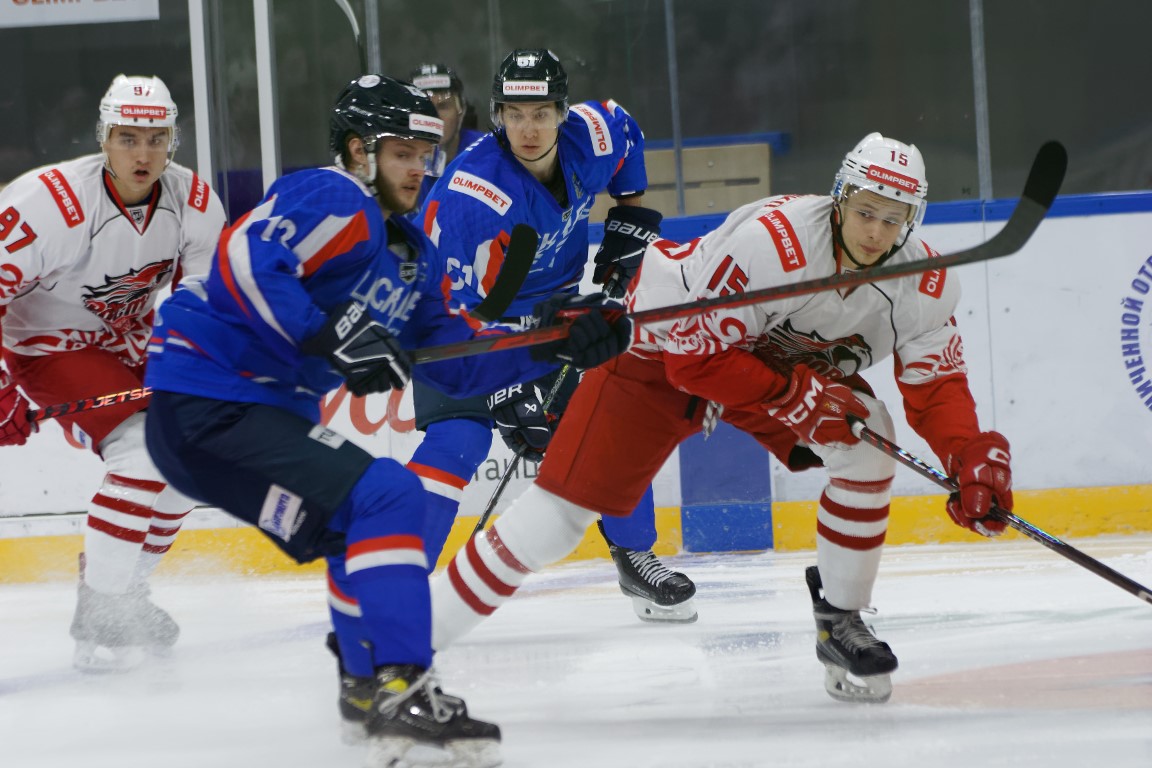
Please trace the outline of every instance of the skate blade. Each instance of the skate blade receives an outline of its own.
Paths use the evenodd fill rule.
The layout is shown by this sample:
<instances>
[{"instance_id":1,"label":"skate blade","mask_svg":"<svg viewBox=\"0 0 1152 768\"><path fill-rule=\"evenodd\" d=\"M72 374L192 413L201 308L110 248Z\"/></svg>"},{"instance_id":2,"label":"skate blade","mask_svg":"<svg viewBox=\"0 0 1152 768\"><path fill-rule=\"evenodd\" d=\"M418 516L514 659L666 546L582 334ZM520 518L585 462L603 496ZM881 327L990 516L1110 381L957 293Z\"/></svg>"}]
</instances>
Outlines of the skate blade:
<instances>
[{"instance_id":1,"label":"skate blade","mask_svg":"<svg viewBox=\"0 0 1152 768\"><path fill-rule=\"evenodd\" d=\"M341 741L344 745L351 746L358 746L364 744L368 738L365 726L363 722L357 722L346 720L341 720Z\"/></svg>"},{"instance_id":2,"label":"skate blade","mask_svg":"<svg viewBox=\"0 0 1152 768\"><path fill-rule=\"evenodd\" d=\"M88 641L78 641L73 656L73 667L79 671L90 674L123 673L139 667L146 659L146 650L138 646L127 646L111 648Z\"/></svg>"},{"instance_id":3,"label":"skate blade","mask_svg":"<svg viewBox=\"0 0 1152 768\"><path fill-rule=\"evenodd\" d=\"M416 741L415 739L400 737L377 737L368 739L368 750L364 768L457 768L452 752L447 749Z\"/></svg>"},{"instance_id":4,"label":"skate blade","mask_svg":"<svg viewBox=\"0 0 1152 768\"><path fill-rule=\"evenodd\" d=\"M645 598L629 594L636 615L643 621L655 623L693 623L699 618L692 599L673 605L663 606Z\"/></svg>"},{"instance_id":5,"label":"skate blade","mask_svg":"<svg viewBox=\"0 0 1152 768\"><path fill-rule=\"evenodd\" d=\"M849 678L847 670L833 664L826 664L825 688L829 695L836 700L851 703L879 704L887 702L892 695L892 686L889 674L856 677L855 680Z\"/></svg>"},{"instance_id":6,"label":"skate blade","mask_svg":"<svg viewBox=\"0 0 1152 768\"><path fill-rule=\"evenodd\" d=\"M499 741L490 739L461 739L447 742L447 746L455 761L451 764L453 768L495 768L503 763Z\"/></svg>"}]
</instances>

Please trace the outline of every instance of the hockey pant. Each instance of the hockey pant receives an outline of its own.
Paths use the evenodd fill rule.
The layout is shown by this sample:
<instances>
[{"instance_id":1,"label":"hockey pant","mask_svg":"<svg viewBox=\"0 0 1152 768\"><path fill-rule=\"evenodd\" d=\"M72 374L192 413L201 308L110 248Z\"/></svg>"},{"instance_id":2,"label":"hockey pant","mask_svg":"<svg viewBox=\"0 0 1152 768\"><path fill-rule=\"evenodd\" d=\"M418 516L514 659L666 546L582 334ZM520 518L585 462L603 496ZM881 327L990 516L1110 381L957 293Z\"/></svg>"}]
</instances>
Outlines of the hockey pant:
<instances>
[{"instance_id":1,"label":"hockey pant","mask_svg":"<svg viewBox=\"0 0 1152 768\"><path fill-rule=\"evenodd\" d=\"M418 478L392 459L377 459L333 431L288 411L260 404L234 403L166 392L154 392L147 432L149 450L169 481L183 491L253 525L299 563L326 556L329 569L329 605L345 668L351 675L370 676L375 667L387 664L431 665L430 618L427 567L422 538L425 494Z\"/></svg>"}]
</instances>

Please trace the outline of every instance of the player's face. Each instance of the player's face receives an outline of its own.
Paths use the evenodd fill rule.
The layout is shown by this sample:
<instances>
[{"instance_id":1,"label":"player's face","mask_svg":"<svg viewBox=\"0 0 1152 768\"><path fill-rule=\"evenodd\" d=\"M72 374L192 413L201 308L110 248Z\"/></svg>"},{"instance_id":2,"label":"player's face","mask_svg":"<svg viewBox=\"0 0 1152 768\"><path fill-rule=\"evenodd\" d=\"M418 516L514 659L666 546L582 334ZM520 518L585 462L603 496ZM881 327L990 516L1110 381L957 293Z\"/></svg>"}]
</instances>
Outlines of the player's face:
<instances>
[{"instance_id":1,"label":"player's face","mask_svg":"<svg viewBox=\"0 0 1152 768\"><path fill-rule=\"evenodd\" d=\"M441 144L451 146L456 139L461 125L464 111L460 95L450 90L435 90L426 92L434 105L440 118L444 123L444 134Z\"/></svg>"},{"instance_id":2,"label":"player's face","mask_svg":"<svg viewBox=\"0 0 1152 768\"><path fill-rule=\"evenodd\" d=\"M559 126L559 112L555 102L523 102L503 104L502 109L502 120L511 149L520 159L532 161L544 159L555 147Z\"/></svg>"},{"instance_id":3,"label":"player's face","mask_svg":"<svg viewBox=\"0 0 1152 768\"><path fill-rule=\"evenodd\" d=\"M114 176L113 183L123 202L128 204L140 202L149 195L153 186L167 166L171 140L171 129L128 126L112 126L103 145L108 164Z\"/></svg>"},{"instance_id":4,"label":"player's face","mask_svg":"<svg viewBox=\"0 0 1152 768\"><path fill-rule=\"evenodd\" d=\"M874 264L890 250L901 235L911 213L911 205L891 200L868 190L858 190L850 195L840 206L842 228L841 235L845 245L856 262L866 266Z\"/></svg>"},{"instance_id":5,"label":"player's face","mask_svg":"<svg viewBox=\"0 0 1152 768\"><path fill-rule=\"evenodd\" d=\"M390 211L403 214L413 210L416 206L427 163L433 152L435 145L431 142L415 139L385 138L380 140L376 156L377 166L376 189L384 207Z\"/></svg>"}]
</instances>

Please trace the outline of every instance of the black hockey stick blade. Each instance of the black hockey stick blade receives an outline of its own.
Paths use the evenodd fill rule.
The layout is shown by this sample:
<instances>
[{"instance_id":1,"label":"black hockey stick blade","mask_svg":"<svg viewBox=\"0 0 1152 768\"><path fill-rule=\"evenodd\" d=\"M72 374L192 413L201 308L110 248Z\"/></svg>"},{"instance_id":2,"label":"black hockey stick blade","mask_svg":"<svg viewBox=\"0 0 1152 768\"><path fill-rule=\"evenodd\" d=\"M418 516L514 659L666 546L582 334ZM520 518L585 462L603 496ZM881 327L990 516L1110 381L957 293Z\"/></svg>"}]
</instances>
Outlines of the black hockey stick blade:
<instances>
[{"instance_id":1,"label":"black hockey stick blade","mask_svg":"<svg viewBox=\"0 0 1152 768\"><path fill-rule=\"evenodd\" d=\"M974 247L946 255L844 273L742 293L737 293L636 312L629 315L634 325L662 322L698 315L718 307L735 307L761 303L831 290L838 290L924 272L944 269L1008 256L1020 250L1038 228L1059 191L1066 170L1067 156L1063 146L1056 142L1048 142L1041 147L1034 160L1022 196L1004 227L988 241ZM410 355L415 364L541 344L565 338L568 325L557 325L513 334L490 336L413 351Z\"/></svg>"},{"instance_id":2,"label":"black hockey stick blade","mask_svg":"<svg viewBox=\"0 0 1152 768\"><path fill-rule=\"evenodd\" d=\"M513 227L505 254L504 262L491 289L483 300L469 313L483 321L488 322L498 319L507 310L519 292L535 258L539 234L531 227L524 224L518 224Z\"/></svg>"},{"instance_id":3,"label":"black hockey stick blade","mask_svg":"<svg viewBox=\"0 0 1152 768\"><path fill-rule=\"evenodd\" d=\"M997 520L1135 596L1146 603L1152 604L1152 590L1113 569L1054 536L1042 530L1011 512L994 505L989 516ZM951 493L959 490L957 483L940 470L868 428L858 419L848 417L854 432L862 440L877 448Z\"/></svg>"}]
</instances>

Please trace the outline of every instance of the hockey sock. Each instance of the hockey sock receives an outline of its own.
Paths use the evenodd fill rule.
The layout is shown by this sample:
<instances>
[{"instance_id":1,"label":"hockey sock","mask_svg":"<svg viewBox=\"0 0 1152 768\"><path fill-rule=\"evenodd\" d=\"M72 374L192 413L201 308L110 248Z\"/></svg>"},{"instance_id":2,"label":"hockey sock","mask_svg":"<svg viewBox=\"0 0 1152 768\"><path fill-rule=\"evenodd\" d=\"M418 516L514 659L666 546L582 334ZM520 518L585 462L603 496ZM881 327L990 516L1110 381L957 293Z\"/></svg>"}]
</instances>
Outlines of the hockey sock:
<instances>
[{"instance_id":1,"label":"hockey sock","mask_svg":"<svg viewBox=\"0 0 1152 768\"><path fill-rule=\"evenodd\" d=\"M492 424L464 418L435 422L428 425L425 436L407 466L419 476L427 494L426 512L427 516L423 534L430 572L435 568L458 513L463 490L489 452L492 440Z\"/></svg>"},{"instance_id":2,"label":"hockey sock","mask_svg":"<svg viewBox=\"0 0 1152 768\"><path fill-rule=\"evenodd\" d=\"M166 486L157 496L152 506L153 512L150 525L132 579L132 584L141 584L147 581L155 570L163 556L169 551L186 518L196 503L170 486Z\"/></svg>"},{"instance_id":3,"label":"hockey sock","mask_svg":"<svg viewBox=\"0 0 1152 768\"><path fill-rule=\"evenodd\" d=\"M95 591L107 594L124 594L128 590L151 524L153 513L152 505L158 493L164 487L162 483L108 473L89 505L84 537L85 565L84 582Z\"/></svg>"},{"instance_id":4,"label":"hockey sock","mask_svg":"<svg viewBox=\"0 0 1152 768\"><path fill-rule=\"evenodd\" d=\"M657 540L653 492L650 485L631 514L626 517L605 515L602 519L605 535L616 545L630 550L645 551L651 550Z\"/></svg>"},{"instance_id":5,"label":"hockey sock","mask_svg":"<svg viewBox=\"0 0 1152 768\"><path fill-rule=\"evenodd\" d=\"M375 673L371 650L371 642L361 620L362 614L359 602L350 595L353 589L344 570L344 557L328 557L328 598L330 614L340 651L342 669L349 674L360 677L370 677Z\"/></svg>"},{"instance_id":6,"label":"hockey sock","mask_svg":"<svg viewBox=\"0 0 1152 768\"><path fill-rule=\"evenodd\" d=\"M472 629L507 600L532 572L537 571L569 554L580 543L586 528L596 520L597 514L557 497L533 484L513 504L491 528L469 540L468 544L455 556L445 571L432 579L433 647L441 651Z\"/></svg>"},{"instance_id":7,"label":"hockey sock","mask_svg":"<svg viewBox=\"0 0 1152 768\"><path fill-rule=\"evenodd\" d=\"M334 517L329 526L346 534L346 552L329 560L334 582L348 603L359 605L360 629L371 646L373 667L389 664L415 664L425 668L431 666L430 627L430 608L426 557L421 536L424 523L425 494L418 478L393 460L382 458L370 464ZM342 651L347 647L350 655L349 662L359 666L352 645L360 639L340 637L342 620L336 627Z\"/></svg>"}]
</instances>

